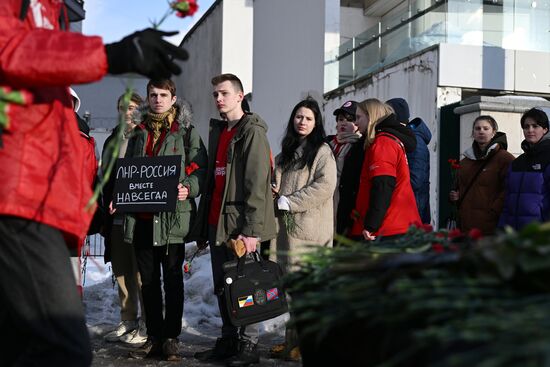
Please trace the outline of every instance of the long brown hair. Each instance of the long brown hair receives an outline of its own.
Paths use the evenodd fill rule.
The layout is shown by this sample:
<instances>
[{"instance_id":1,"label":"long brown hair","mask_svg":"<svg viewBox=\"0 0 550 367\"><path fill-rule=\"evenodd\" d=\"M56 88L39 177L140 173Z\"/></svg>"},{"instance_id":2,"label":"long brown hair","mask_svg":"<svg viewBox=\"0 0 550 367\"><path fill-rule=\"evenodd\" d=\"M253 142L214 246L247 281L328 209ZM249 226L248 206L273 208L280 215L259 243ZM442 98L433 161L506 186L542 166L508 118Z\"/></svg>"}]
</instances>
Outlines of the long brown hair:
<instances>
[{"instance_id":1,"label":"long brown hair","mask_svg":"<svg viewBox=\"0 0 550 367\"><path fill-rule=\"evenodd\" d=\"M365 148L371 145L374 140L375 136L375 132L377 124L390 114L394 113L393 109L388 105L381 101L375 98L369 98L359 103L359 107L368 115L369 121L366 132L362 132L365 136Z\"/></svg>"}]
</instances>

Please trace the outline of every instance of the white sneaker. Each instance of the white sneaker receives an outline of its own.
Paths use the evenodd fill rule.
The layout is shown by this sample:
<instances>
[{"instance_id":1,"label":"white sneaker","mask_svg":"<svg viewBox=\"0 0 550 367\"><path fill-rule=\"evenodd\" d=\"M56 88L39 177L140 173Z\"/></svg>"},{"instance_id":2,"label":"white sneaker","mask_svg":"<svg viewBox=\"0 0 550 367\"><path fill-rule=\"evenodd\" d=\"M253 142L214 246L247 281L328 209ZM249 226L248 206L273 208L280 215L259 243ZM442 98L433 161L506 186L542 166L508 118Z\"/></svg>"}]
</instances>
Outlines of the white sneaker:
<instances>
[{"instance_id":1,"label":"white sneaker","mask_svg":"<svg viewBox=\"0 0 550 367\"><path fill-rule=\"evenodd\" d=\"M120 340L120 337L129 333L136 329L138 326L138 322L135 320L130 320L126 321L121 321L115 329L104 336L104 339L109 342L115 342Z\"/></svg>"},{"instance_id":2,"label":"white sneaker","mask_svg":"<svg viewBox=\"0 0 550 367\"><path fill-rule=\"evenodd\" d=\"M140 319L139 320L139 324L138 328L129 333L126 334L120 337L120 341L125 343L134 345L138 344L142 344L146 342L147 338L147 331L146 327L145 322Z\"/></svg>"}]
</instances>

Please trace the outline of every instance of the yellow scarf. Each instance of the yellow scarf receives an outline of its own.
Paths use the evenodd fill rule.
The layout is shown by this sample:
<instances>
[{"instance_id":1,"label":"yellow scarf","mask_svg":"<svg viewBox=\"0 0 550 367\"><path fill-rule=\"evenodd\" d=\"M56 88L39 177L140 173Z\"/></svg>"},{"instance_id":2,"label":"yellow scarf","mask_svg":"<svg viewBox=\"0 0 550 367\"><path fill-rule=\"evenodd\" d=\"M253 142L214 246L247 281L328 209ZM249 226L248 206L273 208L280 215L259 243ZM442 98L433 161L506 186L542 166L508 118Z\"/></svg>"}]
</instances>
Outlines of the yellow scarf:
<instances>
[{"instance_id":1,"label":"yellow scarf","mask_svg":"<svg viewBox=\"0 0 550 367\"><path fill-rule=\"evenodd\" d=\"M155 145L163 130L169 131L173 122L175 119L176 111L175 107L172 106L169 110L163 113L158 113L148 112L145 124L148 130L152 132L153 136L153 145Z\"/></svg>"}]
</instances>

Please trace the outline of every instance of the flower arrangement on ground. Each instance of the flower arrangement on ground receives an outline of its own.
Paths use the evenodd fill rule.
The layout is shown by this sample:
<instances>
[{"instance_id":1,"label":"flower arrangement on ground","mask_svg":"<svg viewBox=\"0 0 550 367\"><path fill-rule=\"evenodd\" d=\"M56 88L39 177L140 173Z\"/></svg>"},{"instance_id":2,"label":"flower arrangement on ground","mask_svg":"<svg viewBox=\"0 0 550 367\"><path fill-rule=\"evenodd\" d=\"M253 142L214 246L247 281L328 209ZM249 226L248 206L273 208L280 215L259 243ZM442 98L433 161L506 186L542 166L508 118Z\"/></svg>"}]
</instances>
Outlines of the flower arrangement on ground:
<instances>
[{"instance_id":1,"label":"flower arrangement on ground","mask_svg":"<svg viewBox=\"0 0 550 367\"><path fill-rule=\"evenodd\" d=\"M476 231L467 234L446 230L431 232L426 228L411 228L408 234L396 241L365 243L331 249L324 248L303 258L301 270L287 276L287 288L292 297L292 313L299 332L304 366L335 363L348 366L544 366L550 343L550 317L547 311L550 304L550 287L547 281L550 273L550 223L528 226L520 232L509 230L494 237L480 238Z\"/></svg>"}]
</instances>

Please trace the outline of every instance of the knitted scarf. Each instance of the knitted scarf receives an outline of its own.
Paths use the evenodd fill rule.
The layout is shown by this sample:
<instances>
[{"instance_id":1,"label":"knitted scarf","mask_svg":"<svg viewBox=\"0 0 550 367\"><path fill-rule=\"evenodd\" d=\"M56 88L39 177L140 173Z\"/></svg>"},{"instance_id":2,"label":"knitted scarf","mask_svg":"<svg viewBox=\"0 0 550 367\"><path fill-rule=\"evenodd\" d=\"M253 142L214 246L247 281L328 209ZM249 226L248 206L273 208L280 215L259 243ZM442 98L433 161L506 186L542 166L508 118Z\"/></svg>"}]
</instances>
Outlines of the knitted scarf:
<instances>
[{"instance_id":1,"label":"knitted scarf","mask_svg":"<svg viewBox=\"0 0 550 367\"><path fill-rule=\"evenodd\" d=\"M358 131L354 132L338 132L336 136L335 136L337 141L339 144L356 142L358 140L362 137L362 134Z\"/></svg>"},{"instance_id":2,"label":"knitted scarf","mask_svg":"<svg viewBox=\"0 0 550 367\"><path fill-rule=\"evenodd\" d=\"M176 110L173 105L169 110L163 113L155 113L148 111L146 119L145 124L148 130L152 132L153 136L153 145L155 145L163 130L169 131L174 119L175 121Z\"/></svg>"},{"instance_id":3,"label":"knitted scarf","mask_svg":"<svg viewBox=\"0 0 550 367\"><path fill-rule=\"evenodd\" d=\"M330 144L332 148L334 154L337 161L338 169L338 173L341 173L343 166L343 161L348 152L351 147L351 144L357 141L361 138L362 134L358 131L356 132L339 132L334 138Z\"/></svg>"}]
</instances>

